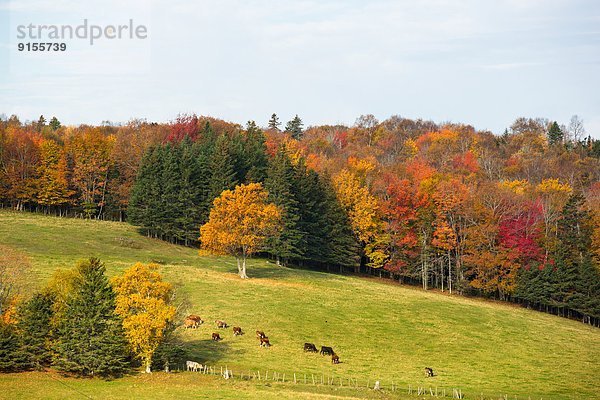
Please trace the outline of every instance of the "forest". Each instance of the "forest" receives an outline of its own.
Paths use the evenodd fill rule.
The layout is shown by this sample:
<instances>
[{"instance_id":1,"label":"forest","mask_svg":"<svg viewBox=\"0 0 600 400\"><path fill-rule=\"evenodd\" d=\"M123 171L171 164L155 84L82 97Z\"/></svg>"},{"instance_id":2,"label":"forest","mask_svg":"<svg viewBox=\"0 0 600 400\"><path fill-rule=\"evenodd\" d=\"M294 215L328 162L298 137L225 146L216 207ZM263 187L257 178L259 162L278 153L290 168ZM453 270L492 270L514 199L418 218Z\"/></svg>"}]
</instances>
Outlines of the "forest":
<instances>
[{"instance_id":1,"label":"forest","mask_svg":"<svg viewBox=\"0 0 600 400\"><path fill-rule=\"evenodd\" d=\"M243 184L262 183L270 200L282 210L280 233L269 238L259 252L280 264L339 272L373 274L429 289L500 299L600 326L600 140L587 136L582 121L575 115L566 125L544 119L519 118L499 136L465 124L412 120L395 115L381 122L371 115L360 116L352 126L331 125L305 127L297 115L284 126L274 113L263 128L251 121L245 126L206 116L180 115L170 123L153 123L137 119L124 124L64 126L55 118L22 123L16 115L0 119L0 203L4 208L69 217L127 221L149 236L185 246L199 246L200 227L207 223L214 200L225 191Z\"/></svg>"}]
</instances>

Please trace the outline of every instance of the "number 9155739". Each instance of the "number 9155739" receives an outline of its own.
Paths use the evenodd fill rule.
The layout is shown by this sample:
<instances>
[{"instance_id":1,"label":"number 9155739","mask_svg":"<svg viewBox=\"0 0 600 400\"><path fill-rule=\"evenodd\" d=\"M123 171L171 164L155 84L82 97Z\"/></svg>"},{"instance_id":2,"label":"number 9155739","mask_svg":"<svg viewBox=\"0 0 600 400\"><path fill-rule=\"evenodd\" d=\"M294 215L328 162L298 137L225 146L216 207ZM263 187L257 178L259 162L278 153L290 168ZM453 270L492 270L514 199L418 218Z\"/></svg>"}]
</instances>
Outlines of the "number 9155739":
<instances>
[{"instance_id":1,"label":"number 9155739","mask_svg":"<svg viewBox=\"0 0 600 400\"><path fill-rule=\"evenodd\" d=\"M44 42L38 43L34 42L32 43L28 42L26 43L18 43L17 47L18 51L28 51L41 52L48 51L46 52L55 51L53 52L62 51L66 51L66 43L49 43L51 42L45 43Z\"/></svg>"}]
</instances>

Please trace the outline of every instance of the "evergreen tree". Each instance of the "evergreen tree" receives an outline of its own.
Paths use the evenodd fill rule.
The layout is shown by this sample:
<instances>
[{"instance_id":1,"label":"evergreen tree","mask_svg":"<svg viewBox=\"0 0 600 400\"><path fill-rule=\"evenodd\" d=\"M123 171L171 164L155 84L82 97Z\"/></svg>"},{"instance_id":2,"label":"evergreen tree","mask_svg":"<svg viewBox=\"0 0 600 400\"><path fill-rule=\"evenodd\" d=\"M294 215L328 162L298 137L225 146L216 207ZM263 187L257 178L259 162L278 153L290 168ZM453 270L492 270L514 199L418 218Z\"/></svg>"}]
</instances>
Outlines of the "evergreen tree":
<instances>
[{"instance_id":1,"label":"evergreen tree","mask_svg":"<svg viewBox=\"0 0 600 400\"><path fill-rule=\"evenodd\" d=\"M278 131L280 130L281 123L279 120L278 116L274 113L273 113L268 123L268 129Z\"/></svg>"},{"instance_id":2,"label":"evergreen tree","mask_svg":"<svg viewBox=\"0 0 600 400\"><path fill-rule=\"evenodd\" d=\"M176 144L172 145L170 143L163 147L163 163L160 177L162 193L158 214L159 222L158 229L162 237L172 242L176 241L183 237L179 223L179 219L182 215L184 211L179 203L179 198L182 187L180 164L180 147Z\"/></svg>"},{"instance_id":3,"label":"evergreen tree","mask_svg":"<svg viewBox=\"0 0 600 400\"><path fill-rule=\"evenodd\" d=\"M600 277L592 259L592 217L590 213L585 207L583 195L576 193L571 195L563 209L558 225L558 230L561 234L557 254L557 273L553 283L553 294L554 306L567 307L585 314L600 315L600 310L598 298L600 294Z\"/></svg>"},{"instance_id":4,"label":"evergreen tree","mask_svg":"<svg viewBox=\"0 0 600 400\"><path fill-rule=\"evenodd\" d=\"M296 115L296 116L286 124L286 126L285 131L291 135L294 139L299 140L301 139L303 132L303 123L301 119L299 118L297 114Z\"/></svg>"},{"instance_id":5,"label":"evergreen tree","mask_svg":"<svg viewBox=\"0 0 600 400\"><path fill-rule=\"evenodd\" d=\"M328 264L355 268L360 265L360 254L361 248L352 230L348 216L335 195L335 191L327 177L320 178L325 202L325 212L323 216L325 229L325 244L326 242L325 260Z\"/></svg>"},{"instance_id":6,"label":"evergreen tree","mask_svg":"<svg viewBox=\"0 0 600 400\"><path fill-rule=\"evenodd\" d=\"M264 134L260 128L256 125L254 121L249 121L247 125L243 146L243 159L245 163L245 169L244 182L248 183L253 182L261 182L265 180L268 163L266 141Z\"/></svg>"},{"instance_id":7,"label":"evergreen tree","mask_svg":"<svg viewBox=\"0 0 600 400\"><path fill-rule=\"evenodd\" d=\"M7 324L0 321L0 372L16 372L26 370L30 368L29 358L23 348L23 344L18 332L14 324Z\"/></svg>"},{"instance_id":8,"label":"evergreen tree","mask_svg":"<svg viewBox=\"0 0 600 400\"><path fill-rule=\"evenodd\" d=\"M97 259L91 258L77 266L79 275L76 279L72 292L68 297L64 314L58 323L57 332L58 338L55 347L56 354L55 363L57 367L63 371L83 375L108 377L121 375L128 370L127 351L127 344L123 331L122 322L115 312L115 295L105 275L105 266Z\"/></svg>"},{"instance_id":9,"label":"evergreen tree","mask_svg":"<svg viewBox=\"0 0 600 400\"><path fill-rule=\"evenodd\" d=\"M46 120L44 116L42 115L41 114L38 120L36 125L38 133L39 132L43 131L42 130L46 125Z\"/></svg>"},{"instance_id":10,"label":"evergreen tree","mask_svg":"<svg viewBox=\"0 0 600 400\"><path fill-rule=\"evenodd\" d=\"M50 120L49 125L51 127L52 131L56 131L57 130L61 127L61 123L55 116Z\"/></svg>"},{"instance_id":11,"label":"evergreen tree","mask_svg":"<svg viewBox=\"0 0 600 400\"><path fill-rule=\"evenodd\" d=\"M208 163L209 170L211 171L211 177L209 187L209 195L207 199L210 208L214 199L218 197L224 190L233 189L236 185L238 183L236 179L236 172L234 168L234 161L231 153L229 140L225 135L221 135L216 140L214 150Z\"/></svg>"},{"instance_id":12,"label":"evergreen tree","mask_svg":"<svg viewBox=\"0 0 600 400\"><path fill-rule=\"evenodd\" d=\"M19 310L19 317L18 328L23 345L23 350L27 355L30 363L38 370L50 365L51 361L50 339L51 323L53 312L54 297L50 294L44 293L36 293L33 297L21 306Z\"/></svg>"},{"instance_id":13,"label":"evergreen tree","mask_svg":"<svg viewBox=\"0 0 600 400\"><path fill-rule=\"evenodd\" d=\"M271 160L265 181L265 187L269 194L269 200L282 208L283 212L282 218L283 224L283 229L279 236L270 238L267 244L267 251L276 257L278 266L281 260L285 261L298 259L302 256L301 241L304 235L300 230L298 225L299 217L298 201L296 200L294 184L295 174L294 168L284 148L280 148L274 158Z\"/></svg>"},{"instance_id":14,"label":"evergreen tree","mask_svg":"<svg viewBox=\"0 0 600 400\"><path fill-rule=\"evenodd\" d=\"M140 226L147 235L156 237L158 235L161 223L160 213L162 193L161 176L161 170L163 166L163 150L162 145L148 149L141 161L137 177L133 186L128 208L128 218L131 223Z\"/></svg>"},{"instance_id":15,"label":"evergreen tree","mask_svg":"<svg viewBox=\"0 0 600 400\"><path fill-rule=\"evenodd\" d=\"M563 142L564 134L556 121L554 121L550 126L548 132L548 140L551 145L554 144L561 143Z\"/></svg>"}]
</instances>

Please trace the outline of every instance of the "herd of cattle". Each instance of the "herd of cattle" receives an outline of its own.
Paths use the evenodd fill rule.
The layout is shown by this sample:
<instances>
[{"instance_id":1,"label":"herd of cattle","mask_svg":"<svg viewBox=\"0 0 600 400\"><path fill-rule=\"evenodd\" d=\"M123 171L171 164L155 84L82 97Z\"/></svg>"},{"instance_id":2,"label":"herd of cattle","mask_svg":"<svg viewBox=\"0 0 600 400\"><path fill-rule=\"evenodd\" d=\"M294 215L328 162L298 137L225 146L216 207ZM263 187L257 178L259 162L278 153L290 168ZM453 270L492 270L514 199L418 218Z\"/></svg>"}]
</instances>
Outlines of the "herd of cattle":
<instances>
[{"instance_id":1,"label":"herd of cattle","mask_svg":"<svg viewBox=\"0 0 600 400\"><path fill-rule=\"evenodd\" d=\"M304 343L304 352L312 352L331 356L332 364L339 364L339 356L334 351L332 347L322 346L320 352L313 343ZM200 316L192 314L186 317L183 324L186 329L196 329L204 322ZM265 347L267 348L271 346L269 339L263 331L257 330L256 334L260 347ZM186 367L188 371L197 371L202 368L202 365L196 362L190 361L186 361ZM215 324L217 328L224 329L228 328L229 326L224 320L216 320ZM234 336L239 336L243 335L242 327L235 326L232 327ZM212 336L212 340L219 341L222 339L219 333L213 331Z\"/></svg>"},{"instance_id":2,"label":"herd of cattle","mask_svg":"<svg viewBox=\"0 0 600 400\"><path fill-rule=\"evenodd\" d=\"M304 343L303 352L309 352L318 353L322 355L329 355L333 364L340 364L339 356L334 351L332 347L322 345L320 350L312 343ZM184 321L184 327L187 329L195 329L204 323L200 316L192 314L186 317ZM256 334L260 347L265 347L267 348L271 346L269 339L263 331L257 330ZM186 361L186 369L189 371L198 371L202 370L203 366L197 362L191 361ZM225 321L221 320L216 320L215 322L216 328L225 329L229 327ZM241 327L237 326L232 327L234 337L235 336L240 336L244 334ZM433 368L425 367L425 375L428 377L434 377ZM213 331L211 340L218 341L222 340L222 339L219 333Z\"/></svg>"}]
</instances>

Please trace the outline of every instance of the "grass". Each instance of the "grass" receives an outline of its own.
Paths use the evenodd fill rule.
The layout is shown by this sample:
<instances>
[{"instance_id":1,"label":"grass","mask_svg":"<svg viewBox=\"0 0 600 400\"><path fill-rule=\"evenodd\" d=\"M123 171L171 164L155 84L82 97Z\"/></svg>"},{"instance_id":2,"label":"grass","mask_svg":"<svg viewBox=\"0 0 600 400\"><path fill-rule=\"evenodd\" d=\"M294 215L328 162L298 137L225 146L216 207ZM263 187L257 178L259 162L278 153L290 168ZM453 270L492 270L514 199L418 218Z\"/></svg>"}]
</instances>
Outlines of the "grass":
<instances>
[{"instance_id":1,"label":"grass","mask_svg":"<svg viewBox=\"0 0 600 400\"><path fill-rule=\"evenodd\" d=\"M79 259L96 256L105 262L110 275L118 273L135 262L161 262L164 277L177 286L179 296L191 302L190 312L201 315L207 322L197 330L180 331L188 346L189 359L213 365L228 366L236 373L244 371L276 371L290 379L293 373L358 379L361 385L378 380L384 385L460 388L467 398L483 395L494 399L507 393L510 398L561 399L600 398L600 330L572 321L508 305L442 294L365 279L277 267L264 260L251 260L249 268L250 279L244 282L237 277L233 258L200 257L195 249L171 245L139 235L134 227L121 223L54 218L31 214L2 211L0 215L0 244L30 258L30 289L43 285L56 268L69 268ZM198 396L213 398L294 398L345 396L362 398L387 396L371 392L263 382L227 382L211 377L184 373L137 375L113 381L71 379L71 384L94 393L98 398L169 398L184 394L188 385L199 388ZM10 393L9 398L63 398L69 393L64 385L54 384L54 374L32 373L0 376L0 393ZM302 352L303 342L332 346L341 358L340 365L332 365L329 358ZM248 334L235 338L229 330L221 330L222 342L211 342L210 335L217 330L211 322L222 318L232 325L240 325ZM255 329L265 330L273 345L270 349L260 348L254 334ZM425 379L424 366L431 366L438 376Z\"/></svg>"}]
</instances>

